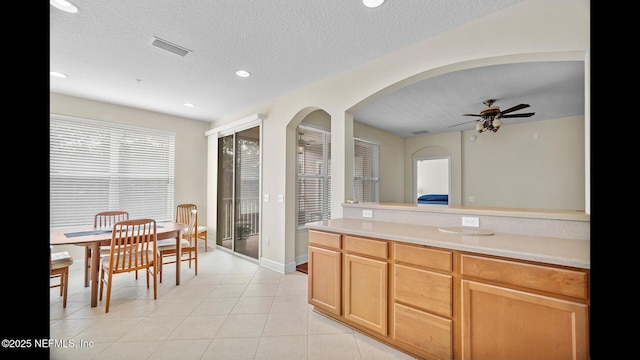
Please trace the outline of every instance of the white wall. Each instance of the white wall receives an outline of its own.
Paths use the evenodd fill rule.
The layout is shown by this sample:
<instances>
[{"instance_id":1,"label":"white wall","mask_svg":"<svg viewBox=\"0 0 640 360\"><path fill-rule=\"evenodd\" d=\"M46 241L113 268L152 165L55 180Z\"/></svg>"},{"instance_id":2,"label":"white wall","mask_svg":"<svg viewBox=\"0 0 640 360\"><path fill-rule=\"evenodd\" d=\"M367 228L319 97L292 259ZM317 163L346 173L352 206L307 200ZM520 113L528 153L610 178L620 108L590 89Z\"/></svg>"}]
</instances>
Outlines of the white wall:
<instances>
[{"instance_id":1,"label":"white wall","mask_svg":"<svg viewBox=\"0 0 640 360\"><path fill-rule=\"evenodd\" d=\"M331 116L332 150L332 217L340 217L342 213L341 203L350 192L351 177L350 150L354 128L351 111L383 94L417 81L451 71L480 66L523 61L568 60L584 60L589 73L589 29L590 9L588 0L528 0L501 11L372 61L351 71L327 78L265 103L249 107L243 111L219 119L212 124L214 128L257 113L267 114L263 127L263 166L264 172L263 193L285 195L284 203L272 202L263 204L263 220L262 237L269 237L271 246L262 248L263 260L283 271L293 271L295 264L296 221L295 216L295 162L296 144L295 127L311 111L322 109ZM585 133L589 133L590 115L586 110ZM452 172L460 171L461 165L452 163ZM585 163L589 162L590 153L585 150ZM586 99L590 90L587 76ZM588 195L585 211L590 212ZM587 184L586 193L590 191Z\"/></svg>"},{"instance_id":2,"label":"white wall","mask_svg":"<svg viewBox=\"0 0 640 360\"><path fill-rule=\"evenodd\" d=\"M464 132L463 140L462 205L576 211L585 211L585 161L585 125L583 116L528 122L512 125L504 124L496 134L477 134L476 141L468 141L473 132ZM475 202L469 202L469 196L474 196Z\"/></svg>"},{"instance_id":3,"label":"white wall","mask_svg":"<svg viewBox=\"0 0 640 360\"><path fill-rule=\"evenodd\" d=\"M450 204L455 205L512 208L578 211L585 211L585 129L584 116L503 125L497 133L469 131L438 134L430 134L405 139L405 163L410 164L417 158L450 156L452 168L451 175ZM412 179L412 168L404 175L408 179ZM475 199L472 203L469 199L470 195ZM406 202L412 202L412 197Z\"/></svg>"}]
</instances>

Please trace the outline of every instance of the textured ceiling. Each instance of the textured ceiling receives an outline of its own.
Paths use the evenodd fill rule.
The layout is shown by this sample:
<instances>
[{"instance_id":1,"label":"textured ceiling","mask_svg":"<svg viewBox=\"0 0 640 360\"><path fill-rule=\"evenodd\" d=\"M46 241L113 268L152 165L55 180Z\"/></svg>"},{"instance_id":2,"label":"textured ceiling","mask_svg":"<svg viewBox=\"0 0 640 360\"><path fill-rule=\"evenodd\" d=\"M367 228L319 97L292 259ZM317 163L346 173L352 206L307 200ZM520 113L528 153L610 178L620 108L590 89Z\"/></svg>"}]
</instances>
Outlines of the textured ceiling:
<instances>
[{"instance_id":1,"label":"textured ceiling","mask_svg":"<svg viewBox=\"0 0 640 360\"><path fill-rule=\"evenodd\" d=\"M75 14L64 13L50 5L50 69L68 74L66 79L50 78L50 91L209 122L269 100L329 76L352 69L369 61L522 1L518 0L456 0L389 0L376 10L364 7L360 0L325 0L319 1L285 0L256 1L242 0L192 0L185 2L161 0L111 1L71 0L81 10ZM584 86L583 63L530 63L526 64L489 67L438 76L390 94L354 114L355 119L406 136L417 130L441 132L450 125L474 119L460 116L464 113L478 113L483 107L484 96L495 98L502 109L524 102L532 105L524 112L536 112L536 117L577 115L576 111L584 112L584 96L575 96ZM192 51L183 58L150 45L155 36ZM234 74L237 69L245 69L254 74L249 78L239 78ZM551 89L575 97L567 100L549 94ZM183 107L184 101L196 104L194 108ZM389 118L394 118L393 127L386 124Z\"/></svg>"},{"instance_id":2,"label":"textured ceiling","mask_svg":"<svg viewBox=\"0 0 640 360\"><path fill-rule=\"evenodd\" d=\"M395 91L370 104L354 114L354 119L405 137L412 136L414 131L426 131L436 133L474 129L476 117L463 116L462 114L478 114L487 107L482 102L488 99L496 99L494 105L504 110L519 104L527 104L531 106L509 114L536 113L528 118L509 118L503 120L503 125L513 124L526 121L536 121L573 116L584 115L585 103L584 61L558 61L556 62L530 62L488 66L449 73L430 78ZM451 127L450 126L467 122L467 124Z\"/></svg>"}]
</instances>

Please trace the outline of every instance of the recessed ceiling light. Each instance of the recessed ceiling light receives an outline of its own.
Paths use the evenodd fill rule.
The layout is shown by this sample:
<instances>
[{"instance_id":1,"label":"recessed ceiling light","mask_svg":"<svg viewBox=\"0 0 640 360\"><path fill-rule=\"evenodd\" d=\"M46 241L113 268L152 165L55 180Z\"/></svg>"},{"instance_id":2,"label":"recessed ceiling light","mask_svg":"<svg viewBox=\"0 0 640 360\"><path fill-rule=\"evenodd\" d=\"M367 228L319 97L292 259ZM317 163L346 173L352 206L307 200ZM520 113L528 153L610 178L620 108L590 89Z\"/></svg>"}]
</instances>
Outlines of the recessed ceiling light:
<instances>
[{"instance_id":1,"label":"recessed ceiling light","mask_svg":"<svg viewBox=\"0 0 640 360\"><path fill-rule=\"evenodd\" d=\"M236 75L242 77L249 77L251 75L248 71L244 70L238 70L237 72L236 70Z\"/></svg>"},{"instance_id":2,"label":"recessed ceiling light","mask_svg":"<svg viewBox=\"0 0 640 360\"><path fill-rule=\"evenodd\" d=\"M65 78L68 77L66 74L58 72L52 71L50 72L50 76L61 78Z\"/></svg>"},{"instance_id":3,"label":"recessed ceiling light","mask_svg":"<svg viewBox=\"0 0 640 360\"><path fill-rule=\"evenodd\" d=\"M370 8L374 8L379 6L382 5L383 2L384 4L384 0L364 0L362 1L365 6Z\"/></svg>"},{"instance_id":4,"label":"recessed ceiling light","mask_svg":"<svg viewBox=\"0 0 640 360\"><path fill-rule=\"evenodd\" d=\"M50 4L59 9L66 12L71 13L76 13L78 12L78 8L73 4L72 3L65 0L50 0Z\"/></svg>"},{"instance_id":5,"label":"recessed ceiling light","mask_svg":"<svg viewBox=\"0 0 640 360\"><path fill-rule=\"evenodd\" d=\"M186 101L183 105L187 107L195 107L195 105L191 103L186 103Z\"/></svg>"}]
</instances>

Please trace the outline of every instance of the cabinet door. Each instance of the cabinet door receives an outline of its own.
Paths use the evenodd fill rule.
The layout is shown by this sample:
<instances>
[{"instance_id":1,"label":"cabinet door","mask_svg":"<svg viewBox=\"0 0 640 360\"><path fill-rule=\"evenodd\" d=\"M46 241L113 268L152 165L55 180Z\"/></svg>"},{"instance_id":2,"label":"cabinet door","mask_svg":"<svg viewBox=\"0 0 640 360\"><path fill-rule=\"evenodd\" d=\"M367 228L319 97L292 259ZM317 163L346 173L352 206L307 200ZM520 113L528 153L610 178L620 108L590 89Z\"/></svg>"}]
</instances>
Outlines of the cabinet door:
<instances>
[{"instance_id":1,"label":"cabinet door","mask_svg":"<svg viewBox=\"0 0 640 360\"><path fill-rule=\"evenodd\" d=\"M308 303L338 316L341 316L341 252L310 246L309 251L308 286Z\"/></svg>"},{"instance_id":2,"label":"cabinet door","mask_svg":"<svg viewBox=\"0 0 640 360\"><path fill-rule=\"evenodd\" d=\"M344 281L345 291L344 315L345 319L374 331L382 335L387 335L387 320L388 266L387 262L362 257L350 254L345 254L345 277Z\"/></svg>"},{"instance_id":3,"label":"cabinet door","mask_svg":"<svg viewBox=\"0 0 640 360\"><path fill-rule=\"evenodd\" d=\"M475 282L462 280L462 359L485 359L489 360L506 359L538 360L569 359L585 360L589 358L588 351L588 306L583 304Z\"/></svg>"}]
</instances>

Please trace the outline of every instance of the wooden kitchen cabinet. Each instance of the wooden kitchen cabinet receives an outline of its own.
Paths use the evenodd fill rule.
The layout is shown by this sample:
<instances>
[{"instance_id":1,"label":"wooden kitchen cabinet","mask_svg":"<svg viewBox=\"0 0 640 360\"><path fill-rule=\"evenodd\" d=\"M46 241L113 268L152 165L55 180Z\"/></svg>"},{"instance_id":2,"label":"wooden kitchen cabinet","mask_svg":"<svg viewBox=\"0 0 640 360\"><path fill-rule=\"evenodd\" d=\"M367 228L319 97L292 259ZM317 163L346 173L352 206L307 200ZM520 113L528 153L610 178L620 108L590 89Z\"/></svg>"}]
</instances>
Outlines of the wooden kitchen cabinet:
<instances>
[{"instance_id":1,"label":"wooden kitchen cabinet","mask_svg":"<svg viewBox=\"0 0 640 360\"><path fill-rule=\"evenodd\" d=\"M400 342L414 352L430 359L453 359L453 278L452 274L453 252L440 250L418 245L401 244L396 242L394 245L393 289L393 321L391 334L393 339Z\"/></svg>"},{"instance_id":2,"label":"wooden kitchen cabinet","mask_svg":"<svg viewBox=\"0 0 640 360\"><path fill-rule=\"evenodd\" d=\"M397 241L310 230L309 243L309 302L318 311L342 323L421 359L473 360L554 359L589 360L590 270L467 252Z\"/></svg>"},{"instance_id":3,"label":"wooden kitchen cabinet","mask_svg":"<svg viewBox=\"0 0 640 360\"><path fill-rule=\"evenodd\" d=\"M310 231L309 237L308 286L308 302L313 305L337 316L341 316L341 294L342 282L341 273L342 269L341 264L341 235L314 231Z\"/></svg>"},{"instance_id":4,"label":"wooden kitchen cabinet","mask_svg":"<svg viewBox=\"0 0 640 360\"><path fill-rule=\"evenodd\" d=\"M570 359L585 360L589 359L589 340L588 272L584 271L469 255L461 255L462 289L462 359L482 360L511 359L535 360L540 359Z\"/></svg>"},{"instance_id":5,"label":"wooden kitchen cabinet","mask_svg":"<svg viewBox=\"0 0 640 360\"><path fill-rule=\"evenodd\" d=\"M349 236L345 236L345 250L344 287L345 291L344 312L345 320L352 322L382 335L386 336L388 331L387 327L388 271L388 243L384 241L373 240Z\"/></svg>"}]
</instances>

